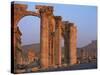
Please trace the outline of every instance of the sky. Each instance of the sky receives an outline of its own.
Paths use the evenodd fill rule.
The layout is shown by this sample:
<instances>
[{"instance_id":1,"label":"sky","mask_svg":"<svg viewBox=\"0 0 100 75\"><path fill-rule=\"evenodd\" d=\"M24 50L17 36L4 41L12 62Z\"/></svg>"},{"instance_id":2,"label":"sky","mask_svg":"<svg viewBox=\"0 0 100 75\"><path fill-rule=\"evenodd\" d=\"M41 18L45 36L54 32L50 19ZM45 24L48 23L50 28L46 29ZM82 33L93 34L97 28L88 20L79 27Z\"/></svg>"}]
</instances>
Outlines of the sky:
<instances>
[{"instance_id":1,"label":"sky","mask_svg":"<svg viewBox=\"0 0 100 75\"><path fill-rule=\"evenodd\" d=\"M62 16L64 22L65 21L69 21L73 23L75 23L75 24L77 27L77 47L82 47L90 43L91 43L92 40L97 40L97 7L95 6L78 5L60 4L46 4L42 3L26 2L17 2L15 3L26 4L28 5L28 9L26 10L31 11L36 11L35 6L36 5L49 5L54 7L54 15L57 16ZM26 16L24 17L19 21L18 25L22 33L22 45L30 44L35 43L40 43L40 19L38 17L34 16Z\"/></svg>"}]
</instances>

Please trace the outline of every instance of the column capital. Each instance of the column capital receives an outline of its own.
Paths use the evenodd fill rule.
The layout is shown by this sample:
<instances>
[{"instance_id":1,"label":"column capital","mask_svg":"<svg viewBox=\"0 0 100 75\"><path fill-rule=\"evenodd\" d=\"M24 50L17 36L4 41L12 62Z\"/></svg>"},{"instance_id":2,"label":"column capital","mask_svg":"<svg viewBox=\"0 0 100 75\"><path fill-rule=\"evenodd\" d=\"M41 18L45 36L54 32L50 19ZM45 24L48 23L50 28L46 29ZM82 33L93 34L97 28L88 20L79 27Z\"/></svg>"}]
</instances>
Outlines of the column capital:
<instances>
[{"instance_id":1,"label":"column capital","mask_svg":"<svg viewBox=\"0 0 100 75\"><path fill-rule=\"evenodd\" d=\"M38 9L40 13L41 13L53 14L53 6L48 6L38 5L37 4L36 9Z\"/></svg>"},{"instance_id":2,"label":"column capital","mask_svg":"<svg viewBox=\"0 0 100 75\"><path fill-rule=\"evenodd\" d=\"M60 16L54 16L56 20L62 20L62 17Z\"/></svg>"},{"instance_id":3,"label":"column capital","mask_svg":"<svg viewBox=\"0 0 100 75\"><path fill-rule=\"evenodd\" d=\"M65 25L69 23L69 21L63 21L64 26Z\"/></svg>"}]
</instances>

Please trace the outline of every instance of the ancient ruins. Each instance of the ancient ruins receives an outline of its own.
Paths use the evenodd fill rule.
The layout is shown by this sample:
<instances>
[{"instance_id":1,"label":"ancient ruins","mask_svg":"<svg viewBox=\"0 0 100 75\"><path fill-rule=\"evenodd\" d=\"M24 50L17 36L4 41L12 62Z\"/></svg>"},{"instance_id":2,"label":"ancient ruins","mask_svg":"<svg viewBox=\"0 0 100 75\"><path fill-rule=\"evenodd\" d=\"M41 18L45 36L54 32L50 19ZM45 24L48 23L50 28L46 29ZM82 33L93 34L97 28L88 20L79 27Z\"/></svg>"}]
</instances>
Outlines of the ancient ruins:
<instances>
[{"instance_id":1,"label":"ancient ruins","mask_svg":"<svg viewBox=\"0 0 100 75\"><path fill-rule=\"evenodd\" d=\"M39 17L41 22L40 23L40 64L41 68L46 69L50 67L57 67L55 66L61 67L63 65L62 62L61 42L61 38L65 39L64 40L64 64L68 65L72 65L77 63L77 52L76 48L77 42L76 43L77 37L77 29L74 23L72 23L68 21L62 21L62 17L60 16L56 16L53 14L53 10L54 11L52 6L48 6L38 5L35 6L36 10L36 11L32 12L34 11L27 11L27 5L21 4L16 4L12 3L11 8L11 26L12 24L11 29L12 30L11 33L12 33L11 36L12 46L13 44L12 49L12 58L14 62L15 65L15 63L17 64L21 64L26 63L22 61L24 60L22 55L21 40L21 36L23 35L19 29L18 24L18 23L21 19L22 18L25 16L29 16L29 15L38 17L38 19Z\"/></svg>"}]
</instances>

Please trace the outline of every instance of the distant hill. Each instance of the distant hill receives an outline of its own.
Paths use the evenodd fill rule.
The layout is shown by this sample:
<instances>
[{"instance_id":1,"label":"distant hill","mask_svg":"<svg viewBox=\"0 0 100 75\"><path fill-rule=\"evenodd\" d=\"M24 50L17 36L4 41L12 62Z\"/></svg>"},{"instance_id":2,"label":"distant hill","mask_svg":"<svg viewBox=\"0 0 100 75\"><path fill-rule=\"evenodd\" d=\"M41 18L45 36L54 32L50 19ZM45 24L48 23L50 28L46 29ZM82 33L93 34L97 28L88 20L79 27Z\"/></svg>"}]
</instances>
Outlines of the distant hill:
<instances>
[{"instance_id":1,"label":"distant hill","mask_svg":"<svg viewBox=\"0 0 100 75\"><path fill-rule=\"evenodd\" d=\"M29 49L32 49L34 52L39 53L40 51L40 44L36 43L38 44L31 44L22 46L23 52L27 53Z\"/></svg>"},{"instance_id":2,"label":"distant hill","mask_svg":"<svg viewBox=\"0 0 100 75\"><path fill-rule=\"evenodd\" d=\"M85 54L86 55L90 56L94 56L97 57L97 40L93 40L92 42L85 46L81 48L77 48L78 52L77 50L78 54L78 57L82 56L81 55L82 50Z\"/></svg>"},{"instance_id":3,"label":"distant hill","mask_svg":"<svg viewBox=\"0 0 100 75\"><path fill-rule=\"evenodd\" d=\"M78 58L81 54L82 49L85 53L88 53L88 55L93 55L97 56L97 40L93 40L92 42L85 46L81 48L77 48ZM36 44L31 44L22 46L23 51L26 53L27 53L29 49L33 49L35 52L39 54L40 52L40 44L38 43ZM62 50L64 50L64 47L62 47ZM63 54L63 51L62 52Z\"/></svg>"}]
</instances>

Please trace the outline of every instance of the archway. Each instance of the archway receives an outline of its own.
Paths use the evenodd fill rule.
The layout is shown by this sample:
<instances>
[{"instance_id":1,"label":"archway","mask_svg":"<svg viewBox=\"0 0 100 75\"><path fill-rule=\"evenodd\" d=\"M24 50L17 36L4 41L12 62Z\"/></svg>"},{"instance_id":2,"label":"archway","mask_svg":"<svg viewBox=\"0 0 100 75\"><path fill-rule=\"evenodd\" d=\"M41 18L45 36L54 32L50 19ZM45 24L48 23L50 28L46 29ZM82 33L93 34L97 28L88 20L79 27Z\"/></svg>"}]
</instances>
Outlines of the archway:
<instances>
[{"instance_id":1,"label":"archway","mask_svg":"<svg viewBox=\"0 0 100 75\"><path fill-rule=\"evenodd\" d=\"M22 51L23 63L24 65L25 63L28 64L36 62L34 61L37 57L39 60L39 56L36 56L39 54L40 50L40 19L38 17L30 16L26 16L22 18L19 20L17 27L18 25L19 29L21 32L22 33L21 40L22 43L21 44Z\"/></svg>"},{"instance_id":2,"label":"archway","mask_svg":"<svg viewBox=\"0 0 100 75\"><path fill-rule=\"evenodd\" d=\"M53 14L53 7L48 6L44 6L38 5L37 4L36 9L39 9L35 12L31 11L27 11L27 5L21 4L16 4L12 3L11 8L11 14L12 12L11 16L12 14L11 19L11 25L12 23L11 29L12 27L11 31L12 35L11 33L12 37L11 36L12 48L11 50L13 51L11 51L12 57L11 56L12 62L12 69L14 69L16 73L15 64L13 62L16 62L13 60L19 59L17 58L21 58L21 54L22 51L21 48L21 38L22 34L18 26L17 27L19 20L20 22L20 19L26 16L30 16L28 15L39 17L41 21L41 27L40 32L41 30L40 35L41 33L40 37L41 37L40 41L41 45L40 56L41 67L46 68L48 68L48 53L49 47L48 49L49 44L48 41L49 37L48 35L49 29L48 25L49 25L48 21L49 22L48 16L54 15ZM16 54L17 56L20 56L18 57L16 57ZM20 55L17 55L18 54L20 54ZM18 48L20 49L17 49ZM19 52L16 52L17 51Z\"/></svg>"},{"instance_id":3,"label":"archway","mask_svg":"<svg viewBox=\"0 0 100 75\"><path fill-rule=\"evenodd\" d=\"M19 28L20 29L22 33L22 38L21 36L22 40L22 45L24 45L36 43L40 43L40 19L36 17L32 16L26 16L24 17L20 20L18 24Z\"/></svg>"}]
</instances>

